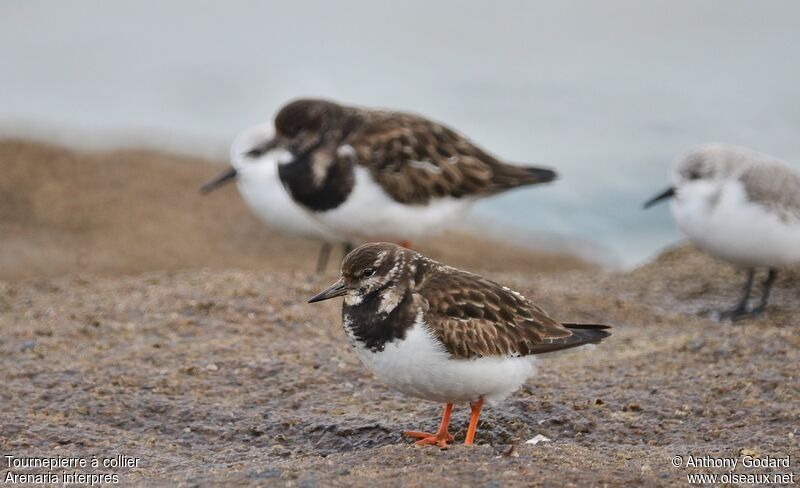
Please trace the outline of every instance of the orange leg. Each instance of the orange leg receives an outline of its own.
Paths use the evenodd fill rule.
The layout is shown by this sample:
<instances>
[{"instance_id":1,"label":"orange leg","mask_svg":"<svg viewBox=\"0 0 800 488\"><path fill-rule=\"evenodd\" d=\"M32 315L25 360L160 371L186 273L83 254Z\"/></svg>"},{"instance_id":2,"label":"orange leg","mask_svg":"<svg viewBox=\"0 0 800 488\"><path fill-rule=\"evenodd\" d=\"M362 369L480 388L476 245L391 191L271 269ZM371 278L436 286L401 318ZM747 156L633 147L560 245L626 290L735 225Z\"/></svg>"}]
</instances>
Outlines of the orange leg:
<instances>
[{"instance_id":1,"label":"orange leg","mask_svg":"<svg viewBox=\"0 0 800 488\"><path fill-rule=\"evenodd\" d=\"M412 249L412 242L408 240L403 240L399 242L399 244L400 246L408 249Z\"/></svg>"},{"instance_id":2,"label":"orange leg","mask_svg":"<svg viewBox=\"0 0 800 488\"><path fill-rule=\"evenodd\" d=\"M445 406L440 426L438 432L435 434L431 434L423 432L413 431L407 431L403 432L403 436L420 439L415 444L419 446L430 445L436 445L442 449L447 449L447 442L452 442L454 438L448 431L448 428L453 407L453 403L447 403Z\"/></svg>"},{"instance_id":3,"label":"orange leg","mask_svg":"<svg viewBox=\"0 0 800 488\"><path fill-rule=\"evenodd\" d=\"M476 433L478 421L483 403L483 398L479 398L477 402L470 403L471 411L471 415L468 429L465 441L465 445L469 446L473 445Z\"/></svg>"}]
</instances>

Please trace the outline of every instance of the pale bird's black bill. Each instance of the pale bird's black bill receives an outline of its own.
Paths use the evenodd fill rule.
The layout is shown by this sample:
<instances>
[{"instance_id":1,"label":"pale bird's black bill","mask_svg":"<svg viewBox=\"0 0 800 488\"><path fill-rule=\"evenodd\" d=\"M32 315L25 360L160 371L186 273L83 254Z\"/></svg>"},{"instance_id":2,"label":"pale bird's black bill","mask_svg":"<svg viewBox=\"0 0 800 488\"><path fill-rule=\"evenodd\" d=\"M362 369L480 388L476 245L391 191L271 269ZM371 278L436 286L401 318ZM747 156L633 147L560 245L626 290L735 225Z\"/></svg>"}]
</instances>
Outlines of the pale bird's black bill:
<instances>
[{"instance_id":1,"label":"pale bird's black bill","mask_svg":"<svg viewBox=\"0 0 800 488\"><path fill-rule=\"evenodd\" d=\"M207 194L233 180L237 176L237 172L235 168L230 167L202 185L200 188L200 194Z\"/></svg>"},{"instance_id":2,"label":"pale bird's black bill","mask_svg":"<svg viewBox=\"0 0 800 488\"><path fill-rule=\"evenodd\" d=\"M647 209L656 204L666 199L671 198L675 196L675 187L671 187L644 203L643 208Z\"/></svg>"},{"instance_id":3,"label":"pale bird's black bill","mask_svg":"<svg viewBox=\"0 0 800 488\"><path fill-rule=\"evenodd\" d=\"M343 280L340 279L328 288L320 293L312 297L308 301L308 303L313 303L337 297L344 295L347 291L347 288Z\"/></svg>"}]
</instances>

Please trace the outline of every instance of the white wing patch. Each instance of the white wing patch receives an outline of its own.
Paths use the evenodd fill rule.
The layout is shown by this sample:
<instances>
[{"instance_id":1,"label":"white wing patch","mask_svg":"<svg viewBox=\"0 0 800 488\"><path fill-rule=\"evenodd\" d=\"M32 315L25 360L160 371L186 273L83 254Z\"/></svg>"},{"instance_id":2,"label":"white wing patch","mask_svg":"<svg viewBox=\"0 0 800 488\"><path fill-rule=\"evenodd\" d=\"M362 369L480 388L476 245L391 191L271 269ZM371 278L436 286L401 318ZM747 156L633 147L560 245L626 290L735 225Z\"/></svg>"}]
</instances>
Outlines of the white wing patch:
<instances>
[{"instance_id":1,"label":"white wing patch","mask_svg":"<svg viewBox=\"0 0 800 488\"><path fill-rule=\"evenodd\" d=\"M442 169L428 161L419 161L411 160L407 163L412 167L418 169L422 169L430 172L436 174L442 174Z\"/></svg>"}]
</instances>

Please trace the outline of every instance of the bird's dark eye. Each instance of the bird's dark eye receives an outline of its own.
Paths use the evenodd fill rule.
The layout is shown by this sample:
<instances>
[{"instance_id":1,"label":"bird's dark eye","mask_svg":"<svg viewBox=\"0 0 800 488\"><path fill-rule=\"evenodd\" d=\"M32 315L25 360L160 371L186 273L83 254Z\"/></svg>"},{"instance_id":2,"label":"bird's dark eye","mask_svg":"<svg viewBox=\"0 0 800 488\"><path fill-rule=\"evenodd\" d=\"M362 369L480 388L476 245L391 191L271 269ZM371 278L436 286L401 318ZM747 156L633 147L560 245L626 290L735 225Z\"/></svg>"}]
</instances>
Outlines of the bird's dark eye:
<instances>
[{"instance_id":1,"label":"bird's dark eye","mask_svg":"<svg viewBox=\"0 0 800 488\"><path fill-rule=\"evenodd\" d=\"M696 180L701 178L702 176L699 171L692 171L688 174L688 178L691 180Z\"/></svg>"},{"instance_id":2,"label":"bird's dark eye","mask_svg":"<svg viewBox=\"0 0 800 488\"><path fill-rule=\"evenodd\" d=\"M371 268L367 268L362 272L362 276L367 278L371 277L375 274L375 270Z\"/></svg>"}]
</instances>

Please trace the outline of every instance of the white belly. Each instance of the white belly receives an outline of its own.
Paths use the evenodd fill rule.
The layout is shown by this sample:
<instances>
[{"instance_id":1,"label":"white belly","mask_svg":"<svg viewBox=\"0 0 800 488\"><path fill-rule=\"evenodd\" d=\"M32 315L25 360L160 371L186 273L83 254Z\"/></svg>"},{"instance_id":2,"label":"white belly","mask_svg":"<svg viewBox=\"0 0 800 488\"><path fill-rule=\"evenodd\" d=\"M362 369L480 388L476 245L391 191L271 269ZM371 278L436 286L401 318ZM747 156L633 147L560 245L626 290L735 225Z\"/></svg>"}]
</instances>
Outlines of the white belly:
<instances>
[{"instance_id":1,"label":"white belly","mask_svg":"<svg viewBox=\"0 0 800 488\"><path fill-rule=\"evenodd\" d=\"M680 229L699 247L717 257L738 265L750 267L761 266L767 267L791 265L800 262L800 221L787 221L763 206L748 201L742 184L735 179L724 184L715 205L708 197L706 193L696 192L690 188L681 192L671 205L672 213Z\"/></svg>"},{"instance_id":2,"label":"white belly","mask_svg":"<svg viewBox=\"0 0 800 488\"><path fill-rule=\"evenodd\" d=\"M320 224L306 211L292 200L288 192L279 180L277 173L277 165L271 168L262 166L242 173L237 179L237 186L244 201L257 217L270 227L287 235L336 242L344 240Z\"/></svg>"},{"instance_id":3,"label":"white belly","mask_svg":"<svg viewBox=\"0 0 800 488\"><path fill-rule=\"evenodd\" d=\"M410 205L398 203L389 197L372 179L367 170L361 167L355 167L355 185L347 200L337 208L315 214L316 218L334 233L346 236L356 241L385 240L395 241L416 239L440 232L449 224L458 221L468 209L471 203L471 199L439 198L426 205Z\"/></svg>"},{"instance_id":4,"label":"white belly","mask_svg":"<svg viewBox=\"0 0 800 488\"><path fill-rule=\"evenodd\" d=\"M535 372L533 356L518 358L495 357L466 360L450 358L419 319L403 340L387 343L383 351L373 352L363 347L351 337L351 342L363 364L387 385L407 395L443 403L454 403L474 401L482 397L490 404L495 404L514 392Z\"/></svg>"}]
</instances>

